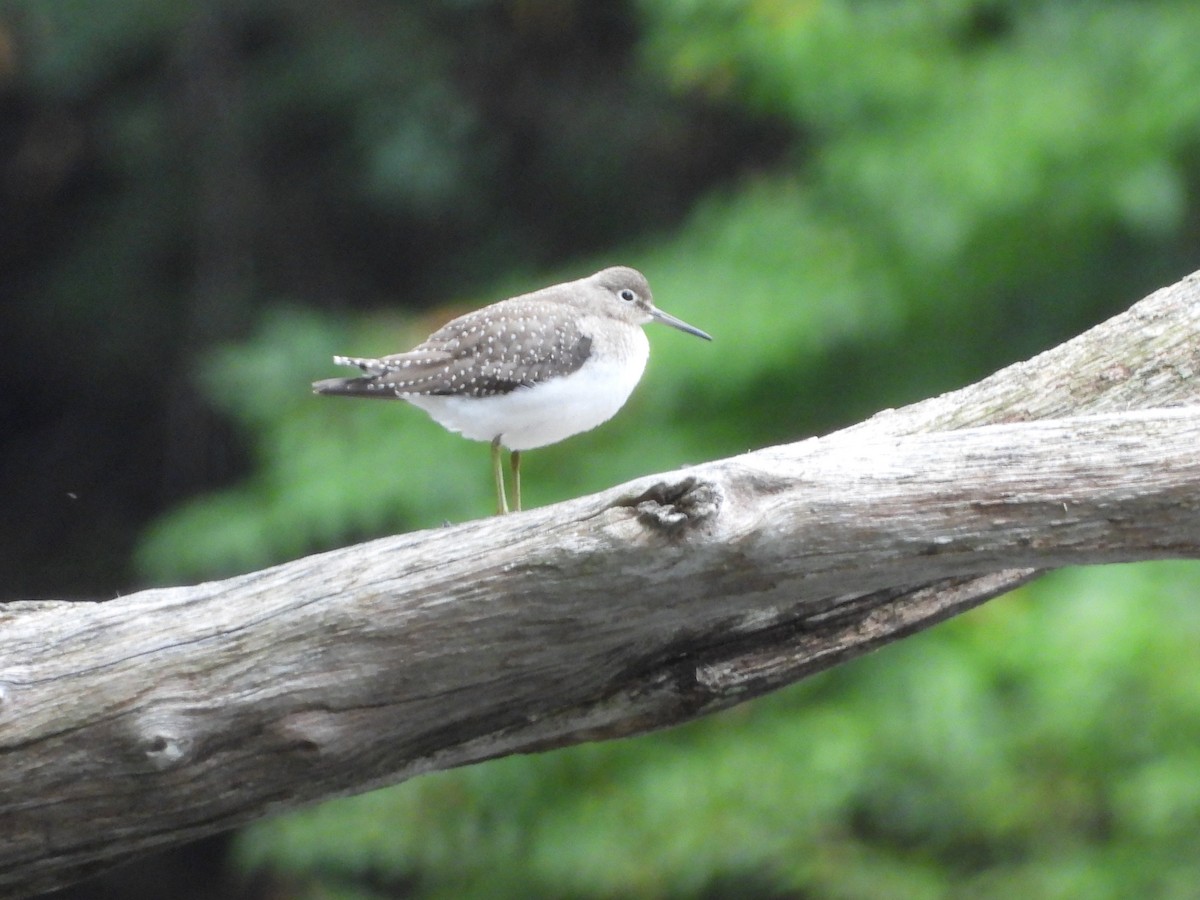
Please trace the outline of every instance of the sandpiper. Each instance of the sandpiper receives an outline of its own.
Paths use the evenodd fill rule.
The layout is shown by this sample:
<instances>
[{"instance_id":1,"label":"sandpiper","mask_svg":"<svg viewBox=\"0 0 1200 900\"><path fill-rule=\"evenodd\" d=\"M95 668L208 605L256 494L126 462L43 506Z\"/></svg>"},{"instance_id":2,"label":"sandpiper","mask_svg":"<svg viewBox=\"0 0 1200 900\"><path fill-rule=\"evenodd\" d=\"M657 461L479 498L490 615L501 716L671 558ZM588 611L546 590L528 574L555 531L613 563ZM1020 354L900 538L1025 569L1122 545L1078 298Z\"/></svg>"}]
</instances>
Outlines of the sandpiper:
<instances>
[{"instance_id":1,"label":"sandpiper","mask_svg":"<svg viewBox=\"0 0 1200 900\"><path fill-rule=\"evenodd\" d=\"M425 410L440 425L467 438L491 443L498 513L508 513L500 447L510 449L515 508L520 511L520 452L551 444L605 423L623 406L643 374L650 348L642 326L655 320L710 341L710 335L656 308L646 278L634 268L610 267L588 277L504 300L454 319L410 351L377 358L334 356L334 363L360 368L362 376L315 381L314 392L323 394L401 399Z\"/></svg>"}]
</instances>

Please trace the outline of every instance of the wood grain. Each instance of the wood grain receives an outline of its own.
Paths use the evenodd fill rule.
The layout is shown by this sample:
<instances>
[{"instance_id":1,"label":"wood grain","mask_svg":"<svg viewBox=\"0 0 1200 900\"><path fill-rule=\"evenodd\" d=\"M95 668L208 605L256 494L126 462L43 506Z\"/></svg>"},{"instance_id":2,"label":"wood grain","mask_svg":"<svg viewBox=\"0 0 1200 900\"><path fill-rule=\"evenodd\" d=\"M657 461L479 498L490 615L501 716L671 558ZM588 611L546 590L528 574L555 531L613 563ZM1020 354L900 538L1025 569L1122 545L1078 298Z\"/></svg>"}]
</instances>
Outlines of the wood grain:
<instances>
[{"instance_id":1,"label":"wood grain","mask_svg":"<svg viewBox=\"0 0 1200 900\"><path fill-rule=\"evenodd\" d=\"M138 593L102 603L40 601L0 604L0 896L18 897L64 884L138 853L205 835L289 808L504 754L627 735L672 725L764 693L968 609L1051 567L1200 555L1200 391L1200 275L1192 275L1079 338L959 391L879 416L836 434L644 479L540 510L373 541L217 582Z\"/></svg>"}]
</instances>

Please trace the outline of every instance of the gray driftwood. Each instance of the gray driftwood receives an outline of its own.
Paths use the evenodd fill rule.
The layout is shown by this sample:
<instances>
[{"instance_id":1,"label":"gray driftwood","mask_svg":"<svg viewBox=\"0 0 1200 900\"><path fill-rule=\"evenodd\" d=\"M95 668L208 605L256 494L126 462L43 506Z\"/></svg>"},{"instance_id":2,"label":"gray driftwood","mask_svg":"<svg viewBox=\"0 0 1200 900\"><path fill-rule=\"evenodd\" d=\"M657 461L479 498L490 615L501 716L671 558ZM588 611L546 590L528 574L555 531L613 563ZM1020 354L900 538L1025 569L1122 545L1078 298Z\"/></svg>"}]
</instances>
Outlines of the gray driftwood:
<instances>
[{"instance_id":1,"label":"gray driftwood","mask_svg":"<svg viewBox=\"0 0 1200 900\"><path fill-rule=\"evenodd\" d=\"M789 683L956 614L1055 566L1195 556L1200 548L1200 391L1200 273L1158 293L1068 344L951 394L884 414L837 434L635 481L600 494L509 517L373 541L218 582L138 593L102 603L26 602L0 604L0 896L19 896L63 884L128 857L318 800L496 756L639 733L685 721Z\"/></svg>"}]
</instances>

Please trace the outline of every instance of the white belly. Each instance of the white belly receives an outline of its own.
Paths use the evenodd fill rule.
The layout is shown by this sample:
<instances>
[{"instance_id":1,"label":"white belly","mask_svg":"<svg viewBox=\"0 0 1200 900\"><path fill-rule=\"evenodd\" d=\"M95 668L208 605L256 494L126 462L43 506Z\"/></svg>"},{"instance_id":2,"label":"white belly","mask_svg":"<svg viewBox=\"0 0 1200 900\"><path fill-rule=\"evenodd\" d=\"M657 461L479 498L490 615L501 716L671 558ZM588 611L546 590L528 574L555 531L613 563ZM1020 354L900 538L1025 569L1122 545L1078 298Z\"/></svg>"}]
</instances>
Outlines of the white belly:
<instances>
[{"instance_id":1,"label":"white belly","mask_svg":"<svg viewBox=\"0 0 1200 900\"><path fill-rule=\"evenodd\" d=\"M624 405L643 373L648 355L648 345L640 328L635 333L641 340L634 339L633 353L611 363L590 360L574 373L527 388L519 388L506 394L481 398L400 394L402 398L424 410L441 425L470 439L490 442L499 436L501 444L511 450L525 450L548 445L593 428L608 420Z\"/></svg>"}]
</instances>

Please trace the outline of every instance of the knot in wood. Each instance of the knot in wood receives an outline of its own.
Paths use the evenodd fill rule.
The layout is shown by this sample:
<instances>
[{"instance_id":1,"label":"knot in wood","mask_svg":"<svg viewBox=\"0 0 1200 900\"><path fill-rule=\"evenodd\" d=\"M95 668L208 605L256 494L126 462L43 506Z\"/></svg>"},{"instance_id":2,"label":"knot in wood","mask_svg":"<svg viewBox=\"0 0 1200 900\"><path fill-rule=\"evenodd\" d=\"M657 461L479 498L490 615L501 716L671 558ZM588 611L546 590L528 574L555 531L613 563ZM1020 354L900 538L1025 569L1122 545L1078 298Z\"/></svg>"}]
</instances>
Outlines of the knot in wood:
<instances>
[{"instance_id":1,"label":"knot in wood","mask_svg":"<svg viewBox=\"0 0 1200 900\"><path fill-rule=\"evenodd\" d=\"M645 526L673 532L697 526L716 515L721 504L721 492L714 483L694 476L688 476L675 483L660 482L626 504L636 510L638 520Z\"/></svg>"},{"instance_id":2,"label":"knot in wood","mask_svg":"<svg viewBox=\"0 0 1200 900\"><path fill-rule=\"evenodd\" d=\"M138 748L141 754L155 769L164 770L177 767L191 757L194 744L193 737L181 732L187 730L175 727L177 723L157 717L152 720L143 722L139 732Z\"/></svg>"}]
</instances>

